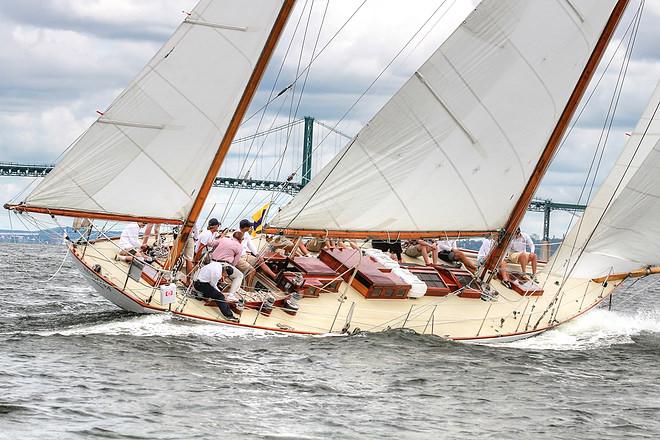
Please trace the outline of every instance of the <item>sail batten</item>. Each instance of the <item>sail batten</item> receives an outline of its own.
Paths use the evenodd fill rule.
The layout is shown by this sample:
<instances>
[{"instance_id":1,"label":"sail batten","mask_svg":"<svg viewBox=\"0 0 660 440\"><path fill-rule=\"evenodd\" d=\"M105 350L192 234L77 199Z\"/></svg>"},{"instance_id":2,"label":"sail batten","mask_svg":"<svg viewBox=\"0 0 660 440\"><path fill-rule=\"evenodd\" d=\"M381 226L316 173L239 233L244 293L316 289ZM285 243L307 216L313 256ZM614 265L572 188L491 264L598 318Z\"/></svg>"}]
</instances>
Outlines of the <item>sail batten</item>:
<instances>
[{"instance_id":1,"label":"sail batten","mask_svg":"<svg viewBox=\"0 0 660 440\"><path fill-rule=\"evenodd\" d=\"M354 140L269 222L273 228L363 230L488 231L503 228L519 200L607 23L616 1L578 0L569 7L564 1L484 0L360 132ZM579 21L576 11L585 19Z\"/></svg>"},{"instance_id":2,"label":"sail batten","mask_svg":"<svg viewBox=\"0 0 660 440\"><path fill-rule=\"evenodd\" d=\"M182 223L189 213L220 143L226 133L281 9L286 0L256 0L249 2L234 0L201 0L163 46L136 77L65 154L62 159L16 209L25 211L38 209L42 212L83 213L92 218L146 218L162 220L166 223Z\"/></svg>"}]
</instances>

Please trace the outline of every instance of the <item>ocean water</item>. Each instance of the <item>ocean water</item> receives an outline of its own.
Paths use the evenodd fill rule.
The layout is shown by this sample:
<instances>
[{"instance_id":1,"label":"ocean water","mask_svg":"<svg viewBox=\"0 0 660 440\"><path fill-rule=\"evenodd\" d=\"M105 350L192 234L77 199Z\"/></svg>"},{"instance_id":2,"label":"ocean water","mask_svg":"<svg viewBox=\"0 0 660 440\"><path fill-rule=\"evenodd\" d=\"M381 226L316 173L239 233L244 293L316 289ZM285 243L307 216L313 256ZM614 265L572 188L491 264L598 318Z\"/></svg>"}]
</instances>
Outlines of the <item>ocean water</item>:
<instances>
[{"instance_id":1,"label":"ocean water","mask_svg":"<svg viewBox=\"0 0 660 440\"><path fill-rule=\"evenodd\" d=\"M513 439L577 438L585 439L660 438L660 281L650 278L629 284L614 296L611 312L605 306L573 322L535 338L497 346L466 345L401 331L343 337L278 336L184 321L165 315L141 316L123 312L95 294L65 256L64 247L1 244L0 255L0 439L193 439L206 438L325 439L329 438L402 439L474 438Z\"/></svg>"}]
</instances>

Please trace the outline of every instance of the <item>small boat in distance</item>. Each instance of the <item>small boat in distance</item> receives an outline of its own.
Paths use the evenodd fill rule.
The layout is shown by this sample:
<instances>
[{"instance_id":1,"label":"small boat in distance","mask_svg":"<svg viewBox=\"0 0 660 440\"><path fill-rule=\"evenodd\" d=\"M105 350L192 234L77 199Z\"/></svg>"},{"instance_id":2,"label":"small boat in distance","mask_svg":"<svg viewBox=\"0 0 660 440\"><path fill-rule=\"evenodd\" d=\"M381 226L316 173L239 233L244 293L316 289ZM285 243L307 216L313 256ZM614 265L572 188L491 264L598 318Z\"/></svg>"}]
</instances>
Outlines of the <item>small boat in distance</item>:
<instances>
[{"instance_id":1,"label":"small boat in distance","mask_svg":"<svg viewBox=\"0 0 660 440\"><path fill-rule=\"evenodd\" d=\"M512 288L498 280L498 268L629 1L625 0L483 0L365 126L269 223L258 237L261 256L277 277L260 272L228 302L240 320L230 322L218 310L217 304L180 282L183 266L181 255L294 5L294 0L202 0L138 76L67 152L52 172L21 202L4 206L17 213L85 218L98 234L100 221L137 222L177 226L177 230L152 245L161 251L153 261L116 262L117 238L78 239L67 244L77 266L99 293L124 310L139 313L170 313L185 318L277 332L305 334L346 333L404 328L453 340L503 342L533 336L575 318L597 306L630 274L646 275L659 272L660 251L647 249L648 239L657 242L660 187L657 156L660 93L656 90L647 110L603 188L553 258L541 268L536 280L510 266ZM419 259L406 258L404 265L370 246L371 240L442 239L492 236L496 237L491 253L475 273L453 265L422 265ZM333 246L320 249L316 255L302 256L295 253L305 239L351 239L353 247ZM267 241L267 234L288 237L286 253Z\"/></svg>"}]
</instances>

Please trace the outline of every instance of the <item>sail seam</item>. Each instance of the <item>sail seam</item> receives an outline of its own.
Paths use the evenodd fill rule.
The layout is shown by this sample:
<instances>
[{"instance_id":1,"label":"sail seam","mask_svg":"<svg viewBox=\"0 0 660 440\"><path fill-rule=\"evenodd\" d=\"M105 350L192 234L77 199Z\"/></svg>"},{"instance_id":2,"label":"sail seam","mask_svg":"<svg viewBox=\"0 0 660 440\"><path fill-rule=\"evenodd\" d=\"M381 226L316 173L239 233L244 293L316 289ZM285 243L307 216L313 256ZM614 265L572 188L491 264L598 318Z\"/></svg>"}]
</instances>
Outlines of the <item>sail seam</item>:
<instances>
[{"instance_id":1,"label":"sail seam","mask_svg":"<svg viewBox=\"0 0 660 440\"><path fill-rule=\"evenodd\" d=\"M424 123L419 118L411 108L410 110L412 116L418 121L420 125L439 150L445 157L468 193L481 217L482 220L485 227L484 229L488 229L489 224L484 213L481 209L477 200L467 183L462 174L446 152Z\"/></svg>"},{"instance_id":2,"label":"sail seam","mask_svg":"<svg viewBox=\"0 0 660 440\"><path fill-rule=\"evenodd\" d=\"M474 98L480 105L482 109L486 112L498 129L501 135L503 136L518 164L522 178L526 179L525 167L513 143L502 126L489 109L470 85L459 72L458 70L447 56L443 52L443 58L457 75L461 81Z\"/></svg>"},{"instance_id":3,"label":"sail seam","mask_svg":"<svg viewBox=\"0 0 660 440\"><path fill-rule=\"evenodd\" d=\"M118 131L122 134L143 154L159 169L181 190L183 194L190 198L187 191L183 188L175 178L167 171L144 149L135 141L123 130L119 127L116 127Z\"/></svg>"},{"instance_id":4,"label":"sail seam","mask_svg":"<svg viewBox=\"0 0 660 440\"><path fill-rule=\"evenodd\" d=\"M357 143L358 147L363 151L376 170L381 176L392 192L399 201L408 216L417 230L419 228L414 218L401 197L387 178L385 174L381 170L378 166L376 162L366 149L362 145L358 139Z\"/></svg>"},{"instance_id":5,"label":"sail seam","mask_svg":"<svg viewBox=\"0 0 660 440\"><path fill-rule=\"evenodd\" d=\"M214 120L209 116L198 106L187 97L173 84L170 81L154 68L151 68L152 71L165 82L178 94L193 107L219 131L223 130L219 127L218 127Z\"/></svg>"}]
</instances>

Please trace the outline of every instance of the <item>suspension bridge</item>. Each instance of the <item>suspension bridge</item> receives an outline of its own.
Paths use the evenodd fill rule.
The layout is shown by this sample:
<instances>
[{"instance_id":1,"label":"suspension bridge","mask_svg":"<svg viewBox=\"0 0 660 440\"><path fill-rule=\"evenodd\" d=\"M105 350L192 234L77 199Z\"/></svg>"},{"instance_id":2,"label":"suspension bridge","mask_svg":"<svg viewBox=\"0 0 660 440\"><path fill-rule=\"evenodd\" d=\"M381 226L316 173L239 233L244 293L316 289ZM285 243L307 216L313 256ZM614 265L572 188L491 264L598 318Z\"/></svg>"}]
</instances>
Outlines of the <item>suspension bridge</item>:
<instances>
[{"instance_id":1,"label":"suspension bridge","mask_svg":"<svg viewBox=\"0 0 660 440\"><path fill-rule=\"evenodd\" d=\"M232 151L220 171L220 175L215 179L214 186L221 188L280 192L295 196L310 180L314 172L321 169L352 137L312 117L306 116L278 126L272 126L256 133L236 138L232 145ZM556 210L571 212L581 212L587 207L580 204L558 203L545 199L534 199L527 210L534 212L544 212L543 241L549 241L551 213ZM46 176L53 168L54 164L27 164L11 162L0 162L0 176L37 178ZM250 162L244 159L251 156L255 158ZM260 156L260 160L255 159Z\"/></svg>"}]
</instances>

